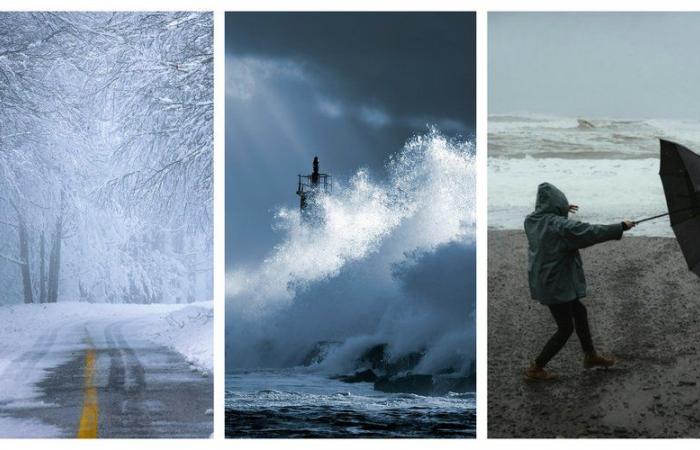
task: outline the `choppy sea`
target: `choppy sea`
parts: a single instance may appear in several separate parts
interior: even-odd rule
[[[548,181],[564,191],[570,202],[581,206],[575,219],[597,223],[613,223],[628,218],[633,220],[667,212],[663,191],[659,175],[659,137],[685,145],[695,151],[700,151],[700,121],[642,120],[621,120],[514,115],[494,115],[489,118],[488,147],[488,183],[489,227],[507,229],[521,229],[525,216],[533,210],[538,183]],[[673,236],[668,220],[666,218],[640,224],[631,234],[654,236]]]
[[[428,397],[411,394],[390,394],[374,391],[371,383],[345,383],[300,369],[241,371],[226,374],[226,438],[388,438],[392,437],[415,438],[453,438],[476,437],[476,406],[474,393],[450,394],[444,396]]]

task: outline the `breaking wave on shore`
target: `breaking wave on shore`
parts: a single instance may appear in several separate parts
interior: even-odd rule
[[[274,226],[285,236],[258,267],[233,270],[227,274],[227,369],[292,367],[304,364],[312,366],[314,371],[329,375],[356,371],[358,362],[368,350],[381,346],[389,363],[411,355],[420,355],[411,368],[420,373],[466,373],[474,370],[475,350],[475,154],[473,142],[448,138],[432,128],[427,134],[415,136],[387,161],[385,178],[378,179],[366,170],[360,168],[350,180],[335,187],[334,193],[319,199],[320,222],[315,227],[303,222],[297,209],[279,209]],[[308,353],[316,351],[312,362]]]

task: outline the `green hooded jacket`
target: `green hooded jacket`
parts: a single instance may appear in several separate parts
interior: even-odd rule
[[[565,303],[586,296],[586,284],[579,249],[591,246],[598,243],[621,238],[623,233],[623,223],[608,225],[594,225],[568,219],[569,203],[564,193],[549,183],[541,183],[538,188],[535,211],[526,217],[524,226],[528,241],[528,274],[531,297],[546,305]]]

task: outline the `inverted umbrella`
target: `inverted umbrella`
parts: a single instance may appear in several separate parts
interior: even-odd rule
[[[664,140],[660,140],[660,175],[669,212],[634,222],[639,223],[668,215],[675,235],[690,270],[700,277],[700,156],[682,145]]]

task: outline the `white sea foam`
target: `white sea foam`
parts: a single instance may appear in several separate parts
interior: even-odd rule
[[[522,229],[525,216],[534,210],[537,188],[541,182],[549,182],[560,188],[571,202],[580,206],[579,213],[570,218],[593,223],[614,223],[626,218],[634,220],[667,212],[662,186],[658,174],[658,159],[617,160],[603,159],[527,158],[522,159],[504,158],[493,158],[489,161],[488,180],[489,227],[509,229]],[[672,230],[666,217],[645,223],[634,229],[630,233],[652,236],[672,236]]]

